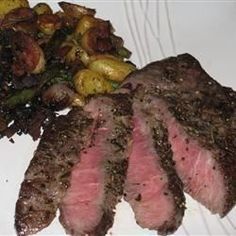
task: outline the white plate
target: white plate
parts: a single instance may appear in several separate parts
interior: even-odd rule
[[[147,1],[87,1],[78,2],[89,7],[96,8],[98,16],[104,19],[110,19],[118,34],[124,38],[126,45],[133,53],[132,59],[138,66],[142,66],[151,61],[186,52],[190,53],[198,59],[209,74],[214,78],[223,84],[232,87],[236,89],[235,71],[236,63],[236,1],[230,1]],[[6,139],[0,141],[1,158],[0,173],[0,187],[1,191],[0,212],[0,235],[14,235],[14,210],[20,185],[25,171],[37,145],[27,136],[15,137],[16,144],[9,143]],[[183,224],[174,235],[236,235],[236,211],[234,208],[226,218],[220,220],[218,216],[211,215],[208,210],[198,204],[189,197],[187,197],[187,208]],[[136,225],[132,212],[128,204],[122,202],[118,207],[114,225],[111,231],[113,236],[122,235],[155,235],[157,233],[142,229]],[[46,229],[41,232],[40,235],[63,235],[64,231],[56,218],[53,223]],[[54,9],[58,9],[55,1],[48,1]],[[31,1],[34,6],[38,1]]]

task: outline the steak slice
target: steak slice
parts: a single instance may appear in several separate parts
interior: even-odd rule
[[[157,230],[160,234],[165,235],[169,233],[173,233],[179,226],[181,224],[185,208],[185,201],[182,183],[178,177],[174,168],[171,147],[168,141],[167,131],[163,126],[161,121],[156,118],[149,110],[145,110],[143,104],[138,100],[134,100],[133,106],[134,116],[133,120],[134,124],[132,150],[130,155],[125,190],[125,198],[130,204],[135,214],[136,221],[141,227],[153,230]]]
[[[58,206],[69,184],[69,178],[72,167],[79,161],[79,154],[81,149],[90,137],[93,120],[83,111],[79,109],[74,109],[65,116],[59,116],[54,123],[47,127],[31,162],[25,174],[25,177],[21,187],[18,200],[16,204],[15,217],[15,226],[18,235],[27,235],[36,233],[49,225],[55,217]]]
[[[127,79],[123,85],[123,90],[135,92],[139,98],[152,113],[159,114],[159,118],[162,119],[169,133],[169,141],[171,144],[177,172],[184,184],[185,191],[208,208],[213,213],[219,213],[222,217],[229,212],[236,203],[236,159],[235,155],[236,151],[236,94],[233,90],[222,86],[210,77],[201,67],[198,61],[187,53],[176,57],[172,57],[164,60],[152,63],[140,71],[132,73]]]
[[[71,184],[61,204],[61,215],[60,220],[66,229],[67,233],[74,235],[105,235],[107,231],[113,224],[114,211],[117,204],[123,196],[123,187],[127,169],[128,147],[130,142],[131,130],[132,106],[131,101],[128,96],[120,94],[115,94],[93,99],[86,105],[85,110],[90,112],[96,123],[92,136],[91,143],[85,148],[81,154],[81,161],[73,168],[71,180]]]

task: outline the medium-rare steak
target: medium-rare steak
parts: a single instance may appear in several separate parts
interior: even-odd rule
[[[160,234],[165,235],[169,233],[173,233],[178,227],[181,224],[185,208],[185,201],[182,183],[176,173],[172,157],[171,147],[168,141],[167,131],[163,126],[161,121],[152,113],[144,108],[143,101],[139,101],[138,99],[134,99],[133,106],[134,115],[133,116],[134,127],[133,134],[133,142],[130,155],[125,190],[125,199],[129,202],[133,209],[137,223],[142,227],[153,230],[157,230]]]
[[[70,185],[61,205],[61,215],[60,220],[66,229],[67,233],[74,235],[89,235],[94,236],[105,235],[108,229],[112,226],[113,222],[114,212],[116,205],[120,200],[123,195],[123,187],[126,174],[128,153],[131,134],[132,103],[128,96],[121,94],[114,94],[93,99],[86,105],[85,110],[90,113],[95,121],[95,127],[92,134],[91,143],[82,151],[79,163],[73,167]]]
[[[69,180],[70,172],[75,163],[79,162],[79,154],[82,148],[90,137],[91,133],[93,120],[89,118],[87,113],[79,109],[75,109],[65,116],[59,116],[53,124],[46,128],[39,145],[29,166],[25,174],[25,178],[21,186],[19,198],[16,204],[15,221],[16,230],[18,235],[27,235],[36,233],[49,225],[55,217],[58,206],[69,184]]]
[[[228,213],[235,204],[236,200],[236,109],[236,94],[232,89],[223,87],[209,76],[201,67],[198,61],[187,53],[150,64],[140,71],[134,72],[128,77],[123,86],[123,89],[138,93],[139,99],[143,100],[146,107],[151,113],[159,114],[159,118],[163,120],[169,133],[169,142],[171,143],[174,154],[175,165],[177,172],[184,184],[185,191],[204,205],[214,213],[218,213],[222,216]]]

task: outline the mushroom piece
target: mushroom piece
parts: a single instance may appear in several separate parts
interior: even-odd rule
[[[26,73],[30,73],[37,74],[43,72],[45,68],[45,61],[44,54],[42,50],[34,39],[28,35],[22,32],[15,32],[12,39],[12,49],[14,58],[12,67],[13,71],[13,73],[17,76],[21,76],[25,74]]]
[[[67,107],[71,105],[75,99],[76,98],[76,94],[64,83],[58,83],[60,84],[55,84],[49,87],[48,89],[43,92],[42,97],[42,101],[47,105],[54,108],[54,109],[59,110]]]

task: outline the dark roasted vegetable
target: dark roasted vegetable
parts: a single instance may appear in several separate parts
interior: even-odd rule
[[[4,131],[7,127],[7,123],[5,119],[5,118],[0,115],[0,132]]]
[[[0,24],[0,29],[4,29],[8,28],[9,29],[13,29],[16,31],[21,31],[34,37],[36,35],[37,31],[36,23],[37,19],[37,15],[36,14],[33,10],[29,8],[24,7],[22,8],[18,8],[11,11],[7,14],[6,15]]]
[[[65,108],[71,106],[71,105],[75,98],[75,92],[71,89],[64,83],[59,83],[53,85],[43,92],[42,97],[43,102],[47,105],[57,110],[60,110]]]
[[[86,8],[86,7],[71,3],[65,2],[59,2],[59,6],[62,8],[65,13],[71,17],[78,18],[79,20],[82,16],[86,15],[89,15],[94,16],[96,12],[94,9]]]
[[[31,88],[27,89],[23,89],[15,92],[8,97],[7,98],[3,103],[3,104],[5,108],[9,108],[11,109],[21,104],[26,104],[26,103],[31,101],[34,97],[40,94],[42,89],[43,90],[46,86],[46,88],[58,83],[65,82],[69,84],[73,85],[72,81],[72,77],[70,73],[65,70],[61,69],[59,65],[55,66],[54,65],[50,67],[42,74],[41,74],[39,78],[40,82],[38,86],[36,87]]]
[[[98,53],[105,53],[110,52],[113,48],[113,46],[110,38],[111,32],[111,26],[109,22],[105,21],[101,22],[100,23],[97,27],[93,27],[87,30],[83,35],[81,39],[81,46],[91,55]]]
[[[83,106],[89,99],[90,95],[109,92],[118,87],[120,83],[135,67],[125,62],[125,58],[130,58],[130,52],[125,48],[123,39],[114,34],[114,29],[110,22],[95,17],[95,10],[67,2],[59,2],[62,11],[54,13],[48,4],[40,3],[30,9],[26,0],[0,1],[0,137],[5,136],[10,137],[15,133],[30,133],[34,139],[39,137],[41,128],[45,121],[54,115],[57,110],[72,106]],[[3,1],[5,9],[1,9]]]
[[[45,68],[45,63],[44,54],[42,50],[34,39],[28,35],[22,32],[16,32],[12,35],[11,44],[13,56],[13,63],[12,67],[13,73],[17,76],[21,76],[25,74],[26,73],[30,73],[37,74],[42,72]]]
[[[62,44],[66,39],[68,35],[70,35],[73,31],[74,30],[70,27],[64,27],[62,28],[55,31],[55,32],[48,43],[46,45],[44,49],[45,55],[47,60],[50,60],[51,58],[55,58],[59,49]]]
[[[24,89],[20,91],[19,91],[12,95],[8,98],[7,99],[4,105],[9,108],[11,109],[21,104],[25,104],[31,100],[35,95],[36,91],[35,89]]]
[[[61,28],[61,22],[60,18],[56,15],[50,14],[42,14],[38,16],[38,20],[37,23],[39,30],[43,33],[47,35],[52,35],[56,32],[55,31]]]
[[[17,24],[24,22],[32,23],[32,22],[36,21],[37,17],[35,12],[31,9],[30,8],[22,7],[23,8],[18,8],[14,9],[7,14],[5,16],[1,24],[1,28],[11,28],[15,26]]]

